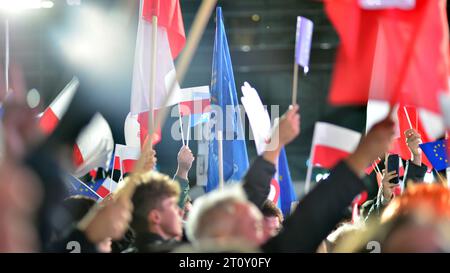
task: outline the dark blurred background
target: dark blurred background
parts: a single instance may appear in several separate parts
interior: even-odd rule
[[[37,88],[41,96],[40,105],[43,110],[56,96],[74,74],[81,74],[88,78],[82,86],[82,95],[77,98],[78,102],[71,110],[74,117],[100,110],[110,123],[116,143],[124,143],[123,124],[129,109],[132,69],[138,18],[139,0],[133,0],[54,0],[54,8],[29,11],[10,17],[11,69],[22,70],[26,81],[27,89]],[[336,49],[339,43],[338,37],[323,11],[323,4],[317,1],[299,0],[227,0],[218,2],[222,7],[238,93],[241,97],[240,86],[246,81],[258,90],[264,103],[268,105],[280,105],[280,111],[285,112],[291,100],[293,62],[294,56],[296,17],[300,15],[310,19],[315,23],[310,70],[307,76],[300,75],[298,102],[301,108],[301,136],[286,148],[293,181],[305,180],[307,159],[309,155],[314,123],[319,120],[328,121],[359,131],[365,127],[365,107],[332,107],[326,102]],[[103,60],[81,60],[68,55],[64,40],[66,36],[76,40],[80,30],[94,28],[93,23],[77,20],[81,7],[92,6],[105,15],[105,20],[99,20],[97,24],[121,24],[114,37],[106,41],[98,37],[95,43],[106,43],[111,53]],[[210,84],[215,25],[212,17],[182,87],[189,87]],[[165,131],[162,143],[157,146],[158,161],[163,172],[174,173],[176,166],[176,155],[181,144],[170,139],[170,126]],[[180,0],[187,35],[201,1],[195,0]],[[250,160],[256,155],[254,142],[247,142]],[[0,51],[4,52],[4,39],[2,38]],[[191,172],[191,178],[195,184],[195,173]],[[119,22],[113,18],[121,18]],[[2,29],[0,35],[4,37]]]

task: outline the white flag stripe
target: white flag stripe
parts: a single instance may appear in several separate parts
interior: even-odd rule
[[[445,130],[444,122],[443,118],[439,115],[429,111],[422,108],[421,107],[418,111],[421,122],[422,125],[428,137],[432,139],[436,139],[441,137],[444,136]]]
[[[240,98],[245,109],[252,131],[255,142],[258,155],[264,153],[266,145],[266,139],[270,137],[271,129],[271,124],[270,117],[261,100],[256,89],[252,87],[246,81],[241,89],[244,96]]]
[[[95,166],[98,167],[107,168],[111,159],[111,155],[114,147],[114,141],[111,130],[108,123],[105,119],[101,114],[97,113],[92,119],[88,125],[88,126],[84,128],[77,139],[77,144],[82,156],[85,161],[91,158],[91,157],[104,151],[109,154],[109,159],[100,166]],[[103,140],[105,145],[101,145]]]
[[[126,160],[138,160],[140,156],[141,152],[139,147],[134,147],[118,144],[116,144],[115,157],[119,157],[121,161]]]
[[[65,87],[59,94],[52,102],[49,107],[50,108],[51,108],[54,114],[60,119],[63,117],[67,110],[76,92],[79,85],[79,81],[75,76]]]
[[[314,146],[318,145],[325,146],[345,151],[351,154],[356,148],[359,143],[361,136],[361,134],[355,131],[332,124],[324,122],[317,122],[315,126],[313,137],[313,144]]]
[[[197,87],[187,88],[181,89],[179,101],[180,102],[192,101],[194,99],[198,100],[199,99],[210,99],[210,91],[209,86],[201,86]]]
[[[440,102],[441,110],[443,114],[443,117],[445,125],[447,129],[450,129],[450,96],[449,94],[441,93],[439,100]],[[449,184],[450,186],[450,183]]]
[[[134,115],[130,113],[129,113],[126,118],[124,126],[124,130],[125,140],[126,145],[134,147],[141,147],[140,132],[140,125],[138,121],[138,115]]]
[[[386,101],[378,100],[369,100],[367,105],[366,126],[366,135],[374,125],[380,122],[386,118],[389,113],[391,108],[390,104]],[[396,125],[395,128],[395,136],[396,138],[401,136],[398,118],[397,113],[399,106],[397,103],[392,111],[392,118]]]
[[[152,24],[143,19],[140,15],[136,45],[132,87],[131,102],[130,108],[132,113],[136,114],[150,110],[149,103],[150,77],[151,62],[152,42],[150,38],[152,33]],[[158,68],[156,72],[156,77],[157,81],[155,93],[154,109],[162,108],[172,81],[176,75],[175,68],[170,50],[166,29],[158,26],[157,41],[157,58]],[[178,103],[180,91],[178,84],[177,89],[172,97],[175,98],[165,106],[168,106]]]

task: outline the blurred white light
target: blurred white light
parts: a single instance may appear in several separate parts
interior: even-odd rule
[[[77,65],[101,67],[107,68],[117,48],[125,42],[119,39],[126,36],[124,26],[123,19],[118,17],[112,17],[95,7],[89,7],[85,6],[73,19],[75,27],[73,32],[64,33],[60,39],[61,46],[67,58]]]
[[[261,21],[260,20],[260,15],[258,14],[253,14],[251,17],[251,19],[255,22]]]
[[[40,95],[37,89],[31,89],[27,94],[26,101],[27,99],[27,103],[30,108],[35,108],[39,105],[40,101]]]
[[[327,50],[332,48],[332,45],[329,43],[320,43],[319,47],[324,50]]]
[[[81,0],[68,0],[66,1],[69,6],[76,6],[81,5]]]
[[[241,45],[241,50],[244,52],[249,52],[251,49],[252,48],[248,45],[243,45],[242,47]]]
[[[53,3],[52,1],[32,0],[0,0],[0,10],[1,10],[12,13],[16,13],[26,9],[32,9],[49,8],[53,7]]]
[[[54,4],[52,1],[42,1],[41,3],[41,7],[43,8],[50,9],[48,8],[53,8]]]
[[[317,182],[318,182],[323,179],[323,175],[321,174],[317,174],[315,179],[316,181]]]
[[[429,184],[433,182],[434,182],[435,178],[434,180],[434,176],[432,172],[426,172],[425,176],[424,177],[424,182]]]

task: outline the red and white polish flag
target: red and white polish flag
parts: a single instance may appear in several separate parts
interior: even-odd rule
[[[42,114],[39,120],[39,126],[46,135],[50,135],[56,127],[66,112],[77,90],[79,85],[79,81],[77,78],[73,78],[68,84],[58,95],[46,109]]]
[[[108,123],[101,114],[97,113],[90,122],[81,132],[77,138],[76,143],[74,146],[74,162],[77,169],[75,173],[75,176],[79,177],[84,175],[94,169],[99,168],[108,169],[114,146],[114,141],[110,127]]]
[[[359,143],[361,136],[361,134],[355,131],[329,123],[323,122],[317,122],[314,131],[312,145],[312,162],[313,166],[317,166],[329,169],[333,168],[339,161],[345,158],[354,151]]]
[[[115,146],[114,162],[113,171],[120,170],[121,174],[121,178],[127,173],[128,173],[132,172],[133,168],[140,156],[141,152],[141,151],[140,147],[134,147],[125,145],[117,144]]]

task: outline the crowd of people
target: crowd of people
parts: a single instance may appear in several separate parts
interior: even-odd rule
[[[401,194],[394,194],[394,188],[399,186],[389,181],[400,174],[384,171],[376,197],[361,207],[362,213],[358,221],[351,220],[346,212],[357,195],[373,186],[365,173],[366,168],[389,151],[395,132],[395,123],[388,118],[375,125],[362,139],[354,152],[335,166],[328,177],[320,182],[302,198],[291,214],[284,217],[275,204],[268,200],[271,181],[276,171],[277,160],[282,148],[301,135],[299,107],[293,104],[277,124],[272,137],[278,145],[254,159],[243,181],[203,195],[194,200],[190,199],[188,174],[195,159],[191,150],[183,145],[178,154],[178,168],[169,176],[154,171],[157,155],[151,148],[145,150],[145,170],[130,176],[125,182],[133,180],[136,186],[130,198],[112,194],[100,202],[83,196],[66,196],[62,174],[70,170],[70,146],[45,140],[38,130],[33,112],[20,102],[12,101],[4,104],[2,128],[3,145],[0,169],[0,252],[102,252],[124,253],[175,252],[383,252],[446,252],[450,250],[450,192],[442,182],[422,183],[427,169],[423,164],[420,148],[421,136],[412,128],[404,133],[412,156],[407,162],[401,184]]]

